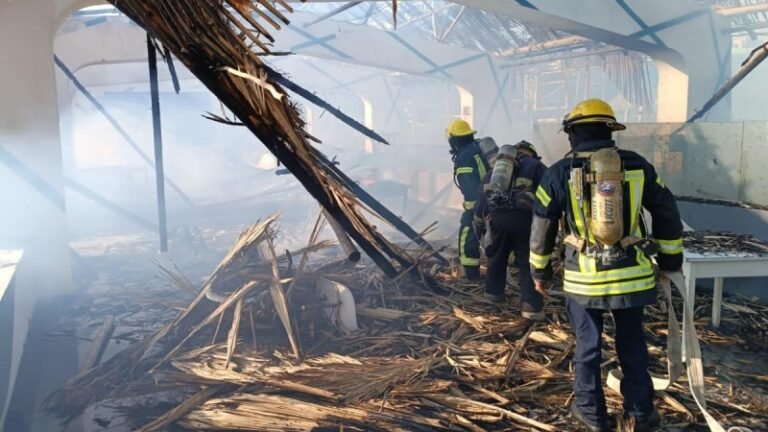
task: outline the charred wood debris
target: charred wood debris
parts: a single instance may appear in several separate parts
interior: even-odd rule
[[[220,121],[247,126],[322,206],[306,248],[289,253],[275,251],[281,234],[275,215],[246,229],[201,287],[189,281],[177,268],[160,267],[160,273],[188,299],[183,305],[157,290],[151,307],[130,304],[134,291],[122,293],[123,307],[116,309],[98,303],[87,309],[97,323],[87,369],[49,396],[45,406],[68,423],[92,406],[111,406],[129,420],[132,430],[393,431],[574,430],[567,408],[571,398],[573,337],[568,324],[562,296],[555,295],[546,302],[547,321],[534,325],[520,318],[516,285],[510,281],[509,302],[501,307],[484,301],[480,284],[462,281],[452,267],[417,233],[379,207],[361,201],[353,182],[312,146],[299,112],[281,87],[288,81],[262,61],[272,54],[269,29],[287,25],[291,6],[283,1],[203,0],[109,0],[187,67],[222,101],[236,119],[212,116]],[[723,422],[765,431],[768,427],[767,366],[762,354],[768,347],[768,307],[750,299],[726,298],[723,324],[719,330],[707,326],[709,294],[697,295],[699,335],[706,352],[708,403]],[[666,430],[707,430],[684,383],[679,383],[657,395]],[[332,245],[317,239],[326,219],[349,235],[368,257],[359,262],[325,260],[314,254]],[[686,240],[686,248],[767,253],[765,242],[724,233],[693,233]],[[654,373],[666,371],[666,305],[662,301],[648,309],[646,327]],[[100,361],[116,327],[139,316],[152,322],[121,351]],[[397,245],[387,240],[362,214],[365,210],[389,222],[413,239],[409,245]],[[604,368],[616,367],[610,319],[605,337]],[[607,392],[611,411],[621,413],[621,396]]]
[[[277,431],[344,430],[385,431],[573,430],[567,407],[571,397],[573,339],[561,296],[555,295],[546,302],[546,322],[533,325],[519,317],[517,284],[510,282],[508,304],[500,306],[484,301],[481,284],[461,280],[455,268],[442,266],[433,258],[417,267],[429,280],[407,276],[389,278],[370,260],[335,259],[323,252],[335,244],[319,240],[325,221],[320,211],[306,247],[290,252],[274,252],[282,233],[275,215],[245,230],[202,286],[195,286],[174,266],[158,267],[171,291],[155,289],[138,294],[136,285],[110,289],[111,301],[99,301],[83,308],[92,326],[92,353],[100,353],[116,324],[141,329],[126,336],[114,333],[128,347],[72,379],[47,399],[47,407],[67,421],[76,419],[89,406],[110,406],[131,422],[131,430],[236,430]],[[765,395],[768,366],[760,354],[768,348],[768,306],[752,300],[730,296],[723,301],[724,317],[719,330],[708,326],[710,294],[699,292],[696,315],[700,339],[705,349],[708,404],[721,421],[761,430],[768,426],[768,402]],[[665,430],[707,430],[684,381],[659,394],[657,405],[664,418]],[[646,328],[654,374],[663,375],[666,370],[667,309],[662,301],[647,310]],[[610,323],[608,319],[603,354],[605,371],[617,366]],[[714,242],[721,252],[736,235],[707,233],[685,243]],[[606,391],[612,412],[621,413],[621,395]],[[409,254],[430,256],[414,245],[402,248]],[[354,307],[354,320],[347,319],[350,305]],[[682,311],[682,299],[675,298],[676,309]]]

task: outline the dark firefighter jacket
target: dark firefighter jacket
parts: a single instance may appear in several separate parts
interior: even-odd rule
[[[566,293],[587,308],[606,309],[620,309],[656,303],[656,280],[650,258],[637,247],[628,247],[624,257],[608,266],[604,266],[601,260],[586,256],[570,247],[565,248],[565,268],[563,284]],[[642,216],[643,207],[652,215],[652,232],[659,249],[657,261],[661,270],[672,271],[680,269],[683,260],[682,233],[682,224],[674,196],[659,177],[652,165],[639,155],[631,151],[619,150],[625,174],[623,215],[625,236],[631,234],[641,238],[647,237],[647,233]],[[569,155],[552,166],[545,174],[537,190],[531,239],[530,261],[534,280],[552,280],[551,258],[558,229],[558,221],[564,213],[566,217],[565,230],[579,238],[584,238],[587,221],[583,220],[582,213],[588,214],[589,203],[584,203],[584,212],[578,211],[578,204],[569,182],[571,169],[583,166],[585,158],[573,158]],[[591,152],[616,145],[613,140],[580,143],[573,152]],[[639,232],[629,233],[630,226],[636,226]]]
[[[546,170],[546,166],[537,158],[525,155],[517,157],[513,178],[508,195],[508,205],[500,209],[533,211],[535,198],[534,194]],[[488,197],[485,195],[489,188],[490,180],[492,172],[490,172],[483,178],[482,187],[478,192],[478,199],[475,207],[474,220],[475,228],[478,236],[481,236],[484,230],[485,218],[493,209],[489,208]]]
[[[487,162],[483,157],[477,141],[473,141],[460,147],[456,152],[454,160],[454,174],[456,182],[462,193],[464,199],[463,206],[465,212],[470,212],[469,221],[462,221],[471,226],[472,220],[471,211],[473,211],[476,203],[481,182],[486,175],[490,168]]]

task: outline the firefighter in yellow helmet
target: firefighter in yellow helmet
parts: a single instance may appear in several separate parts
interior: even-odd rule
[[[537,190],[530,244],[530,263],[537,290],[546,296],[553,276],[550,258],[554,248],[560,217],[566,215],[563,286],[567,299],[567,311],[576,339],[574,358],[574,397],[571,407],[572,415],[590,431],[611,430],[601,380],[601,338],[605,312],[611,312],[615,326],[616,349],[623,374],[621,385],[624,415],[635,419],[635,431],[652,431],[659,425],[660,419],[653,402],[653,385],[648,371],[649,359],[642,326],[644,306],[657,303],[656,278],[650,257],[655,254],[661,272],[677,271],[682,265],[682,224],[674,196],[662,181],[651,164],[637,153],[617,149],[611,133],[626,129],[617,121],[610,105],[600,99],[589,99],[578,104],[564,119],[563,126],[571,145],[571,152],[547,170]],[[652,231],[645,226],[642,216],[644,207],[652,214]]]
[[[461,191],[464,199],[463,204],[464,211],[460,220],[459,241],[459,251],[460,261],[467,279],[474,280],[480,279],[480,255],[479,242],[473,230],[473,223],[474,209],[482,179],[490,169],[488,162],[484,159],[478,142],[475,138],[475,132],[465,120],[455,120],[448,127],[446,132],[454,165],[454,181]]]

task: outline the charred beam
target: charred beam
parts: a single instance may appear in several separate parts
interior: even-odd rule
[[[157,54],[155,46],[150,35],[147,33],[147,42],[149,74],[153,129],[154,155],[158,216],[158,220],[160,243],[160,252],[168,252],[168,246],[167,217],[166,210],[165,187],[165,178],[163,158],[162,124],[161,118],[159,88],[157,62]]]
[[[251,37],[244,37],[240,28],[242,24],[233,14],[242,12],[228,12],[222,3],[205,0],[161,0],[150,2],[135,0],[110,0],[110,2],[141,26],[166,47],[258,138],[302,184],[305,188],[387,275],[395,278],[399,272],[390,259],[407,268],[414,263],[412,258],[389,242],[369,224],[359,211],[359,203],[348,187],[318,168],[321,156],[309,143],[303,130],[303,121],[295,105],[286,97],[282,88],[267,73],[261,55],[268,52],[251,43]],[[250,9],[254,6],[250,3],[242,3]]]
[[[264,67],[267,72],[269,77],[282,86],[290,90],[308,101],[325,110],[350,127],[368,137],[384,144],[389,145],[389,143],[380,135],[347,115],[327,102],[317,96],[310,91],[298,85],[266,65]]]

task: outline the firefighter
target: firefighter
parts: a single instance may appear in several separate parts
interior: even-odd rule
[[[464,198],[463,207],[464,211],[461,217],[459,235],[459,249],[460,261],[467,279],[480,280],[480,256],[479,243],[472,226],[475,205],[480,185],[482,180],[490,169],[490,165],[483,157],[478,143],[475,139],[475,132],[465,120],[455,120],[448,126],[447,134],[454,167],[454,181],[460,189]]]
[[[634,152],[617,149],[612,137],[613,132],[624,130],[625,126],[617,122],[611,106],[599,99],[590,99],[577,104],[562,122],[572,150],[546,172],[537,191],[530,245],[530,262],[537,291],[546,295],[553,276],[550,258],[554,248],[559,219],[565,214],[565,253],[563,283],[568,315],[577,340],[574,358],[574,397],[571,407],[571,414],[590,431],[602,431],[610,428],[601,379],[601,340],[605,311],[613,316],[617,354],[624,377],[621,382],[624,416],[635,418],[635,431],[651,431],[659,425],[660,419],[653,405],[653,385],[648,371],[649,359],[642,324],[644,307],[657,301],[655,272],[650,257],[657,252],[657,262],[662,274],[679,270],[682,264],[682,224],[675,199],[649,162]],[[644,207],[652,216],[652,240],[642,217]]]
[[[485,178],[475,211],[474,223],[478,238],[483,238],[487,227],[490,239],[485,247],[485,253],[488,259],[485,294],[489,300],[499,303],[504,302],[508,264],[513,262],[519,270],[518,280],[520,288],[522,317],[531,320],[544,320],[543,298],[534,288],[529,261],[529,242],[535,191],[546,169],[545,165],[541,162],[534,146],[525,140],[515,145],[504,145],[499,152],[491,172]]]

